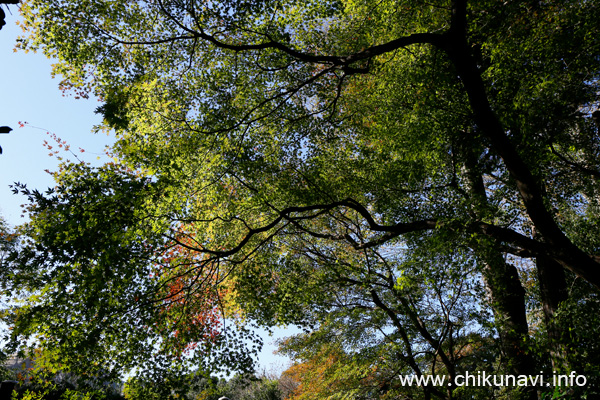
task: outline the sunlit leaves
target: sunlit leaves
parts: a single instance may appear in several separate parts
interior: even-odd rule
[[[15,324],[14,339],[35,335],[37,343],[60,354],[60,362],[78,371],[118,374],[134,367],[141,373],[155,373],[164,368],[182,368],[190,363],[208,370],[227,367],[247,369],[251,363],[233,328],[225,325],[222,302],[225,292],[216,290],[216,283],[222,279],[222,273],[208,257],[198,259],[183,247],[185,240],[180,232],[174,240],[169,239],[172,229],[170,221],[154,213],[159,211],[152,205],[159,203],[163,194],[160,183],[113,164],[96,169],[80,164],[68,164],[57,176],[57,187],[44,194],[23,186],[14,188],[29,197],[31,222],[21,227],[21,234],[28,239],[14,256],[10,286],[16,292],[29,296],[26,303],[17,303],[10,321]],[[224,348],[228,349],[226,358],[217,356]],[[92,365],[85,361],[96,358],[99,363]],[[242,353],[232,359],[230,354]]]
[[[31,1],[23,8],[29,35],[19,46],[59,57],[54,73],[63,75],[62,87],[81,97],[93,92],[102,98],[103,129],[116,129],[118,139],[113,151],[121,164],[94,169],[72,164],[57,176],[58,188],[44,194],[22,189],[30,197],[32,222],[23,229],[31,240],[21,256],[23,285],[40,295],[30,299],[31,332],[42,332],[52,345],[51,330],[77,329],[62,350],[94,342],[114,359],[123,353],[128,365],[139,365],[153,348],[164,363],[186,356],[206,366],[215,350],[228,366],[234,355],[247,362],[239,341],[229,342],[231,329],[253,319],[269,327],[295,323],[341,346],[332,350],[326,340],[293,346],[313,351],[303,365],[351,365],[381,368],[367,377],[376,385],[399,371],[455,373],[466,366],[464,354],[480,356],[487,367],[493,334],[476,328],[491,324],[479,283],[486,253],[528,258],[547,253],[574,269],[568,246],[558,250],[531,234],[533,226],[552,233],[555,243],[571,243],[592,254],[598,249],[594,227],[597,220],[598,129],[590,113],[598,104],[598,5],[594,2],[470,2],[460,10],[461,2],[367,1],[200,2],[196,1]],[[352,369],[330,380],[363,384]],[[109,331],[117,323],[133,325],[139,330]],[[48,324],[39,317],[48,309],[52,318]],[[579,260],[594,263],[585,253]],[[68,314],[75,322],[58,320]]]

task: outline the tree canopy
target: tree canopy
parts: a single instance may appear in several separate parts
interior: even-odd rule
[[[309,331],[282,346],[302,362],[336,365],[321,393],[351,391],[353,396],[391,396],[400,392],[418,398],[452,398],[485,389],[445,387],[403,388],[397,374],[440,374],[453,378],[462,371],[484,368],[524,375],[585,365],[589,375],[598,350],[590,346],[581,364],[574,363],[572,343],[587,330],[576,319],[561,315],[597,307],[600,284],[599,121],[600,5],[593,1],[372,1],[360,0],[319,1],[201,2],[191,0],[111,1],[32,0],[23,5],[26,35],[17,45],[57,58],[54,73],[62,76],[61,88],[78,97],[99,96],[105,128],[116,131],[115,163],[99,168],[67,163],[56,173],[57,187],[44,193],[16,187],[29,197],[31,221],[21,229],[31,239],[14,258],[14,285],[32,294],[16,312],[14,336],[39,334],[44,346],[84,369],[87,356],[119,368],[144,367],[153,356],[172,366],[183,356],[209,370],[212,364],[246,369],[250,360],[241,347],[251,320],[266,326],[297,324]],[[516,388],[519,396],[537,398],[536,388]],[[566,323],[574,336],[564,337]]]

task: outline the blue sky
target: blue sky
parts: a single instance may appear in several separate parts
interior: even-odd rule
[[[102,120],[94,111],[100,104],[97,99],[77,99],[63,95],[58,86],[60,78],[51,79],[51,61],[40,53],[13,52],[16,38],[21,34],[21,30],[15,23],[18,17],[16,7],[10,6],[11,14],[7,12],[6,24],[0,32],[0,126],[9,126],[14,129],[9,135],[0,135],[0,144],[4,152],[0,156],[0,214],[10,225],[16,225],[25,221],[21,217],[21,204],[25,203],[25,198],[13,194],[9,186],[15,182],[26,183],[28,187],[42,190],[54,185],[52,178],[45,170],[56,171],[59,162],[56,156],[49,157],[50,152],[44,145],[45,140],[57,148],[48,133],[54,134],[67,142],[73,152],[85,162],[100,163],[109,159],[104,155],[104,147],[114,142],[114,137],[103,134],[92,134],[92,128]],[[259,358],[260,368],[269,371],[276,368],[280,371],[288,362],[287,358],[273,356],[274,346],[269,344],[277,337],[281,337],[298,332],[295,328],[288,332],[278,328],[274,337],[264,337],[266,345]],[[19,122],[29,122],[26,126],[19,128]],[[78,148],[83,148],[86,152],[80,153]],[[70,154],[64,153],[65,158],[69,158]]]
[[[55,157],[49,157],[49,150],[43,146],[44,139],[52,143],[48,131],[67,141],[73,151],[86,161],[98,162],[97,157],[102,154],[105,146],[113,141],[111,137],[100,134],[95,135],[91,133],[92,127],[100,122],[100,117],[93,112],[99,104],[97,99],[77,100],[71,97],[64,97],[58,87],[59,79],[52,79],[50,74],[52,61],[39,53],[13,52],[16,38],[22,31],[16,25],[17,14],[16,7],[10,6],[13,15],[7,12],[6,24],[0,32],[0,126],[9,126],[14,129],[9,135],[0,135],[0,145],[4,151],[0,158],[0,213],[12,225],[21,223],[20,206],[24,202],[24,198],[12,194],[9,185],[16,181],[26,184],[32,188],[44,189],[53,184],[52,177],[43,170],[56,170],[59,162]],[[29,122],[28,126],[19,129],[19,122]],[[78,147],[85,149],[86,153],[79,153]]]

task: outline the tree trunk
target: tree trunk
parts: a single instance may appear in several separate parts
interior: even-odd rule
[[[551,258],[546,256],[541,255],[536,258],[537,273],[540,290],[540,294],[550,349],[550,353],[553,370],[558,370],[562,367],[567,367],[566,362],[566,350],[562,343],[561,336],[561,330],[557,325],[555,319],[555,315],[561,302],[565,301],[568,296],[565,272],[561,265]]]
[[[502,358],[508,373],[515,375],[537,375],[534,358],[527,350],[527,344],[529,340],[525,301],[525,291],[522,287],[516,267],[505,261],[500,251],[494,248],[489,248],[483,256],[485,265],[483,270],[485,282],[490,294],[491,305],[494,313],[495,322],[500,338]],[[537,400],[537,390],[533,387],[522,387],[519,399]]]
[[[500,337],[502,357],[509,373],[516,375],[537,375],[534,358],[527,352],[526,347],[529,338],[526,314],[525,291],[522,287],[516,267],[506,262],[495,242],[487,242],[481,248],[477,249],[484,264],[483,272],[486,285],[488,289],[497,329]],[[483,179],[477,163],[476,155],[466,146],[462,154],[465,163],[464,170],[473,206],[473,212],[480,218],[484,217],[488,209],[488,204]],[[537,390],[533,387],[521,387],[518,399],[534,400],[538,399]]]

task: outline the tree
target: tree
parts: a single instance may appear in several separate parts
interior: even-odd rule
[[[425,363],[429,369],[440,360],[451,377],[456,344],[478,336],[482,345],[497,337],[466,329],[452,341],[447,327],[460,323],[452,312],[436,321],[434,309],[416,307],[446,289],[435,255],[422,256],[443,249],[453,281],[486,282],[488,308],[493,311],[502,369],[515,374],[537,374],[540,361],[533,355],[527,314],[528,296],[520,270],[540,269],[540,279],[532,278],[550,322],[569,292],[553,298],[546,278],[551,270],[565,271],[565,281],[575,275],[589,294],[600,288],[598,245],[598,129],[592,113],[598,106],[599,39],[597,22],[600,8],[596,2],[547,1],[435,1],[424,4],[407,1],[257,2],[202,2],[166,0],[127,2],[33,0],[23,7],[29,36],[22,39],[19,46],[59,57],[54,73],[63,75],[62,87],[84,97],[93,92],[106,103],[97,110],[119,137],[113,151],[125,168],[109,175],[69,165],[59,180],[64,197],[32,193],[30,234],[40,243],[64,230],[46,222],[60,217],[60,207],[70,207],[83,227],[104,219],[113,205],[102,199],[134,199],[135,219],[110,217],[108,226],[118,233],[113,241],[89,244],[103,232],[93,228],[78,236],[89,243],[70,254],[84,254],[95,263],[107,244],[116,249],[133,248],[132,258],[117,256],[109,265],[125,277],[156,272],[158,282],[178,281],[176,301],[185,302],[207,291],[222,301],[219,289],[227,289],[229,315],[244,314],[265,324],[294,324],[326,330],[327,313],[341,306],[340,322],[372,318],[395,331],[394,344],[438,349]],[[38,272],[44,245],[19,257],[35,287],[66,284],[78,266],[68,259],[51,260]],[[132,286],[118,292],[127,308],[135,304],[138,291],[148,303],[161,285],[132,281]],[[332,301],[333,291],[360,297],[360,307],[374,309],[364,314]],[[176,269],[149,270],[170,248],[182,255]],[[87,176],[86,186],[110,189],[85,192],[79,203],[70,197],[70,187]],[[74,297],[67,306],[50,309],[57,317],[86,303]],[[466,314],[475,297],[458,295],[457,314]],[[192,344],[198,336],[163,336],[164,343]],[[396,362],[418,374],[421,360],[400,357]],[[395,286],[404,276],[418,295],[409,297]],[[100,319],[98,336],[116,344]],[[66,272],[46,282],[36,277],[54,270]],[[456,392],[424,392],[423,396],[453,397]],[[147,315],[146,322],[165,321],[159,311]],[[57,291],[46,290],[45,301],[60,301]],[[86,289],[94,280],[86,275],[75,287]],[[130,347],[133,333],[124,333],[121,349]],[[521,396],[535,399],[537,390],[524,387]],[[179,314],[193,318],[207,311],[193,309]],[[402,330],[416,330],[417,338],[402,339]],[[85,207],[88,198],[100,202],[98,207]],[[34,332],[22,317],[22,332]],[[58,340],[65,330],[51,330]],[[124,178],[130,185],[111,185]]]
[[[7,259],[11,251],[13,251],[18,242],[18,237],[9,226],[7,222],[0,215],[0,281],[4,282],[9,266]],[[9,355],[4,346],[0,350],[0,380],[8,380],[13,378],[11,372],[5,367],[5,363]],[[5,286],[2,284],[0,295],[0,306],[3,313],[8,306],[7,302],[9,299],[5,290]],[[3,328],[2,336],[6,337],[6,325]]]
[[[196,373],[174,379],[169,379],[159,382],[150,382],[137,379],[129,379],[125,386],[124,393],[127,400],[162,399],[216,400],[222,397],[244,400],[281,400],[277,385],[277,380],[264,377],[260,378],[252,375],[236,375],[228,380],[205,376],[201,374]]]
[[[107,164],[96,171],[82,163],[68,165],[56,178],[58,186],[42,194],[17,184],[13,190],[29,196],[32,222],[23,226],[21,232],[29,240],[13,255],[12,272],[4,279],[16,298],[26,297],[26,301],[15,305],[6,319],[14,324],[13,337],[36,335],[35,344],[50,350],[44,354],[49,362],[64,370],[112,380],[128,368],[154,372],[156,380],[172,368],[186,370],[190,365],[203,367],[208,371],[226,367],[248,369],[250,353],[241,348],[241,339],[236,337],[234,314],[229,314],[232,330],[221,318],[226,290],[214,288],[218,265],[211,258],[203,259],[173,244],[185,241],[177,236],[170,239],[161,235],[167,228],[158,220],[149,218],[144,204],[150,204],[165,194],[160,185],[113,164]],[[217,356],[225,347],[227,351],[226,358]],[[253,337],[241,331],[242,338]],[[68,318],[62,313],[68,309]]]

